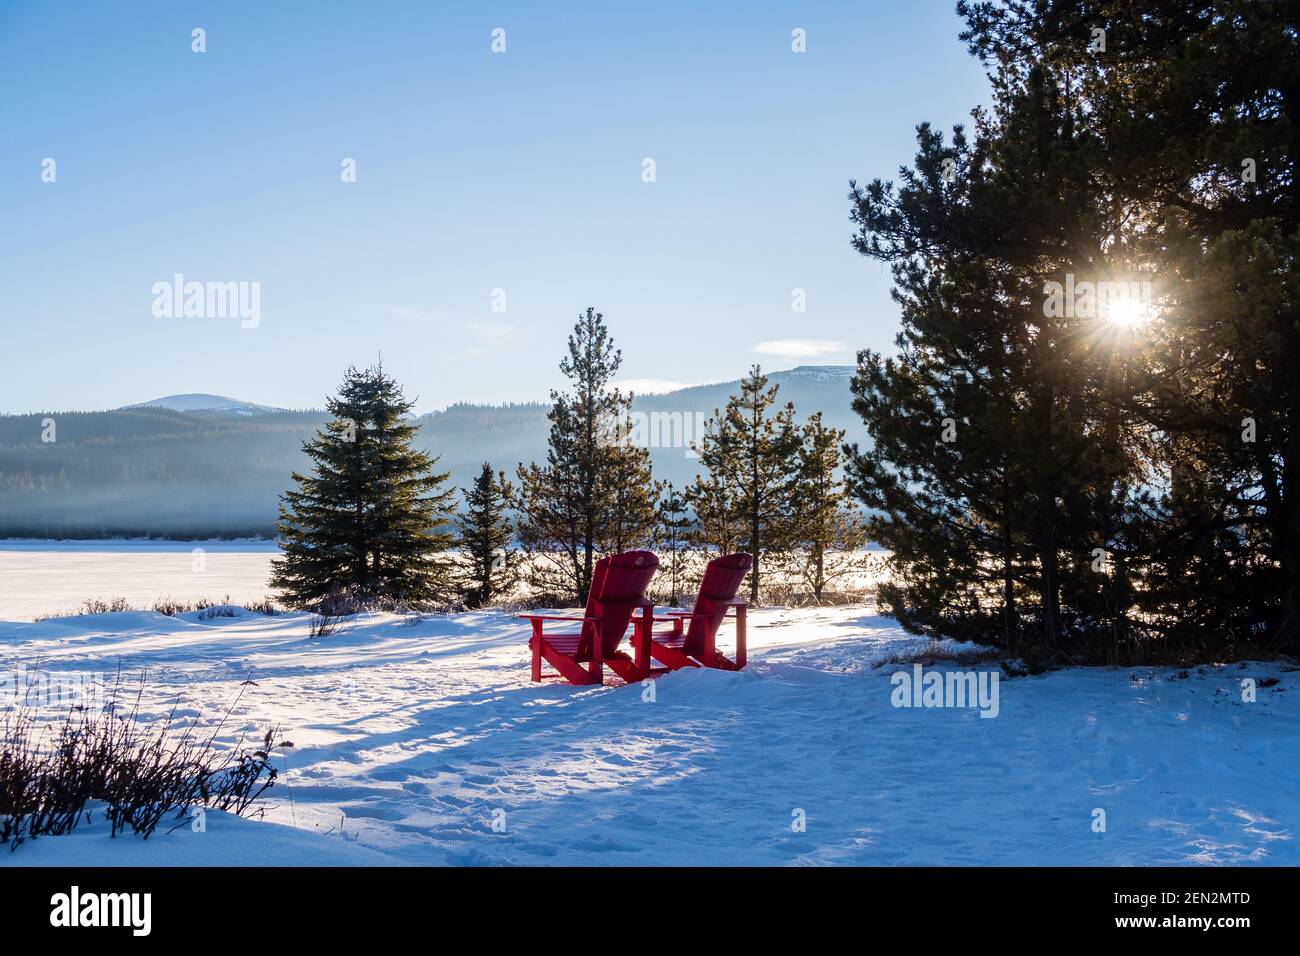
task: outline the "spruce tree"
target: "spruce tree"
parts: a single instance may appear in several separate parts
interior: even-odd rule
[[[725,409],[709,421],[697,451],[708,476],[698,476],[688,495],[698,514],[706,515],[721,528],[734,527],[740,534],[738,545],[754,557],[749,579],[751,601],[757,603],[762,579],[764,558],[785,552],[793,544],[795,527],[792,497],[798,465],[799,433],[793,422],[794,409],[791,403],[773,410],[779,385],[768,386],[768,380],[757,364],[741,382],[740,394],[732,396]]]
[[[477,608],[510,591],[516,579],[515,559],[510,550],[514,535],[508,512],[513,496],[513,487],[502,472],[494,473],[490,463],[484,462],[471,487],[462,489],[464,508],[457,521],[460,532],[460,545],[469,563],[463,594],[468,607]]]
[[[625,438],[631,400],[609,384],[621,364],[621,353],[615,348],[601,314],[589,307],[579,318],[568,340],[568,353],[559,366],[572,385],[567,392],[552,391],[548,456],[545,464],[519,465],[519,543],[530,556],[529,575],[533,588],[541,593],[562,595],[586,603],[594,565],[601,551],[634,546],[648,539],[652,529],[654,492],[647,449],[632,446]]]
[[[859,552],[867,544],[865,523],[840,472],[841,452],[845,431],[826,426],[819,411],[812,415],[802,430],[802,443],[799,449],[799,464],[793,497],[799,547],[794,556],[800,576],[818,602],[822,600],[828,587],[865,568],[865,561]]]
[[[312,606],[339,592],[361,602],[398,602],[418,606],[444,597],[451,588],[452,567],[446,553],[454,540],[446,528],[450,521],[453,490],[442,488],[449,474],[434,472],[435,459],[412,445],[419,427],[406,420],[414,403],[405,399],[398,384],[378,366],[361,370],[349,368],[337,396],[326,399],[332,420],[302,447],[313,463],[310,474],[292,473],[297,487],[282,495],[278,528],[282,554],[272,562],[271,584],[292,606]]]

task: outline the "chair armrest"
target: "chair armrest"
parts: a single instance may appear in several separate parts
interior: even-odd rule
[[[700,615],[705,612],[689,611],[663,611],[661,616],[665,618],[684,617],[692,617]],[[748,607],[747,602],[741,599],[733,599],[726,601],[720,601],[714,602],[719,606],[730,608]]]
[[[600,618],[584,617],[566,617],[560,616],[538,615],[518,614],[516,618],[534,621],[571,622],[598,622]]]

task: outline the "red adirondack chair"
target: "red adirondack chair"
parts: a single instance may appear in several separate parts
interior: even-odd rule
[[[628,683],[636,682],[649,676],[651,662],[648,641],[637,641],[635,658],[618,648],[637,608],[642,610],[641,620],[653,621],[653,603],[643,595],[658,566],[658,558],[650,551],[632,551],[598,560],[595,566],[587,604],[583,617],[519,615],[531,621],[532,681],[543,681],[542,660],[546,660],[558,673],[545,675],[563,677],[573,684],[603,684],[603,668],[606,664]],[[582,623],[578,630],[559,633],[543,633],[543,622]]]
[[[752,565],[752,555],[745,553],[735,553],[713,559],[706,568],[693,611],[669,611],[665,613],[672,626],[671,632],[654,634],[652,617],[636,621],[635,643],[639,647],[648,640],[651,657],[667,666],[656,671],[702,666],[730,670],[740,670],[746,665],[746,624],[747,602],[736,597],[739,587]],[[716,649],[718,632],[729,609],[734,609],[736,625],[736,655],[733,661]]]

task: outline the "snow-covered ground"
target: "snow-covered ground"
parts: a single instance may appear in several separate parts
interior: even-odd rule
[[[892,707],[892,674],[911,665],[872,665],[922,644],[866,607],[751,611],[751,666],[743,672],[689,671],[659,678],[652,696],[641,686],[572,687],[556,682],[531,684],[524,623],[495,611],[414,620],[388,614],[362,618],[328,638],[309,640],[306,615],[172,618],[140,612],[0,625],[0,673],[23,667],[52,673],[148,674],[145,715],[160,719],[179,695],[181,716],[215,723],[250,675],[253,680],[222,736],[229,742],[279,723],[292,743],[263,824],[210,813],[206,831],[108,838],[101,821],[71,836],[41,839],[0,855],[0,865],[172,863],[617,864],[1300,864],[1300,729],[1296,670],[1272,663],[1197,669],[1078,669],[1000,681],[997,718],[981,718],[977,710]],[[1279,679],[1250,703],[1242,700],[1242,679]]]

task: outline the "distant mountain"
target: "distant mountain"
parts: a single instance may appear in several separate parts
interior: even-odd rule
[[[159,408],[175,411],[224,415],[251,416],[285,411],[285,409],[262,405],[222,396],[203,393],[191,393],[168,396],[137,404],[124,406],[125,409],[150,408]]]
[[[779,385],[778,403],[792,402],[799,416],[804,416],[820,410],[828,422],[842,428],[860,427],[861,423],[852,412],[849,385],[855,370],[853,366],[801,366],[794,369],[768,373],[769,385]],[[688,387],[670,392],[636,397],[634,409],[649,411],[696,411],[711,416],[715,410],[723,408],[731,396],[739,391],[739,380]]]
[[[192,538],[273,535],[279,494],[291,484],[290,472],[309,467],[301,446],[329,417],[323,410],[288,411],[224,396],[195,394],[170,396],[112,411],[0,415],[0,537],[45,537],[60,538],[134,536]],[[484,460],[511,475],[519,462],[545,460],[548,434],[547,403],[480,405],[461,403],[420,417],[419,444],[435,455],[456,486],[467,486]],[[732,381],[637,397],[634,404],[657,475],[683,487],[698,473],[698,462],[689,452],[689,442],[699,438],[703,424],[739,387]],[[850,409],[849,381],[854,369],[844,366],[808,366],[769,374],[781,402],[793,401],[799,421],[820,410],[828,424],[846,430],[849,441],[865,442],[865,429]],[[44,418],[56,420],[55,442],[42,441]]]
[[[730,397],[739,391],[739,381],[734,381],[689,387],[668,393],[640,396],[634,400],[633,409],[649,416],[651,455],[656,476],[669,479],[679,487],[691,482],[698,471],[698,462],[681,443],[665,440],[673,437],[669,433],[677,419],[664,422],[665,417],[681,413],[683,429],[689,439],[700,439],[703,422],[725,406]],[[848,440],[863,443],[867,440],[864,424],[852,411],[849,384],[855,369],[849,366],[802,366],[794,369],[768,373],[769,383],[779,386],[778,403],[793,402],[797,420],[802,421],[815,412],[822,412],[825,425],[844,429]]]
[[[484,460],[511,473],[518,462],[543,461],[547,451],[549,403],[530,403],[496,406],[461,403],[421,417],[421,440],[431,452],[441,455],[440,467],[449,468],[456,484],[466,484]],[[727,403],[730,396],[739,391],[739,381],[734,381],[689,387],[670,392],[635,397],[632,410],[641,415],[656,477],[669,479],[679,487],[691,482],[698,471],[698,460],[688,453],[691,441],[700,439],[704,422]],[[854,369],[848,366],[808,366],[769,374],[770,383],[779,386],[778,401],[792,401],[800,420],[819,410],[828,426],[845,429],[849,441],[865,441],[865,427],[852,411],[849,385]]]

